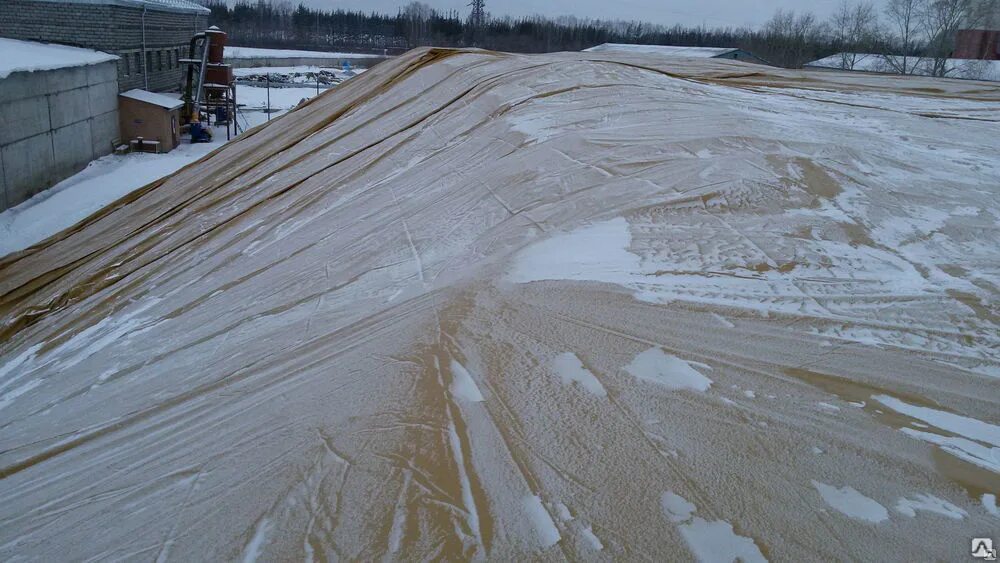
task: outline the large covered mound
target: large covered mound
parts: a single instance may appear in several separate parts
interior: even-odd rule
[[[570,53],[534,56],[424,49],[379,66],[33,248],[0,261],[0,559],[283,560],[473,558],[690,559],[953,559],[967,556],[968,538],[996,530],[1000,484],[1000,231],[1000,91],[985,83],[783,71],[721,60],[665,59],[629,53]]]

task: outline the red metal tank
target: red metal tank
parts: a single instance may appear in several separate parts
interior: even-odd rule
[[[227,40],[227,34],[215,26],[212,27],[205,31],[210,43],[208,63],[222,64],[224,59],[224,50]]]
[[[956,46],[953,54],[953,58],[964,59],[1000,60],[1000,30],[967,29],[957,31]]]
[[[207,64],[205,82],[211,84],[222,84],[226,85],[231,84],[234,80],[231,64],[217,64],[211,62]]]

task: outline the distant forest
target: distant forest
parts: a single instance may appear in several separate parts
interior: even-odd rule
[[[212,11],[210,22],[229,32],[231,44],[240,46],[398,54],[417,46],[480,47],[493,50],[530,53],[580,50],[606,42],[742,48],[778,66],[796,68],[807,62],[844,51],[869,52],[903,51],[909,55],[925,46],[907,37],[902,43],[889,32],[891,25],[883,32],[875,5],[864,2],[850,3],[845,0],[839,13],[824,22],[811,14],[778,10],[768,23],[758,29],[744,28],[670,27],[639,22],[606,21],[565,17],[553,19],[538,17],[487,17],[483,27],[473,26],[467,16],[456,11],[440,12],[421,2],[411,2],[393,15],[339,10],[325,11],[294,4],[287,0],[239,0],[230,7],[225,0],[201,0]],[[916,6],[943,3],[996,8],[996,0],[889,0],[906,2]]]

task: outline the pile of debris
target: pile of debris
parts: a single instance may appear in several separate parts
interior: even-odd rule
[[[269,86],[273,88],[312,86],[318,85],[324,88],[335,86],[352,77],[356,76],[358,72],[352,69],[343,70],[330,68],[308,67],[282,67],[270,68],[263,67],[259,68],[252,68],[236,69],[234,72],[237,78],[237,84],[247,86]]]

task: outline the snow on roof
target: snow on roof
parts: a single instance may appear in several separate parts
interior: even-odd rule
[[[106,5],[114,5],[128,7],[144,8],[152,10],[204,14],[208,14],[212,11],[190,0],[35,0],[33,1],[79,4]]]
[[[62,45],[26,41],[4,38],[0,38],[0,79],[6,78],[10,74],[14,72],[27,72],[51,70],[70,67],[92,65],[117,60],[117,56],[98,51]]]
[[[839,70],[899,74],[904,62],[903,56],[862,53],[840,53],[805,64],[806,68],[838,69]],[[968,59],[947,59],[946,64],[946,77],[963,79],[993,81],[1000,81],[1000,61],[995,61]],[[906,73],[923,76],[933,76],[933,59],[921,57],[907,57],[905,67],[915,69]]]
[[[680,46],[650,45],[606,43],[586,49],[585,52],[596,52],[619,51],[682,57],[689,57],[712,58],[722,56],[738,50],[737,48],[696,47]]]
[[[226,47],[225,52],[225,59],[232,59],[267,58],[333,58],[337,59],[346,58],[374,58],[381,57],[383,55],[335,52],[296,50],[266,49],[260,48],[238,47]]]
[[[123,93],[120,96],[158,106],[162,107],[169,110],[175,109],[183,105],[183,100],[166,95],[151,92],[139,89],[134,89]]]

